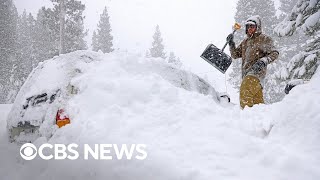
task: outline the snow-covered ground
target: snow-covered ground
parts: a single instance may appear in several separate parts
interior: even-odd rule
[[[79,93],[68,101],[68,110],[72,120],[71,124],[57,130],[51,139],[40,138],[34,143],[38,145],[45,143],[62,143],[93,144],[97,143],[136,144],[141,143],[147,145],[148,158],[142,161],[136,160],[51,160],[47,161],[38,159],[30,161],[22,160],[19,153],[20,146],[8,143],[5,130],[5,117],[10,106],[6,105],[0,106],[0,144],[1,160],[0,167],[0,179],[6,180],[25,179],[39,180],[46,179],[115,179],[119,180],[128,179],[162,180],[166,179],[199,180],[217,179],[222,180],[265,180],[303,179],[314,180],[320,179],[320,116],[319,112],[320,102],[318,97],[320,93],[320,72],[316,73],[309,83],[295,87],[283,101],[272,105],[260,105],[241,111],[238,105],[232,106],[221,105],[210,96],[206,96],[202,94],[177,87],[161,76],[151,65],[165,63],[158,59],[146,59],[137,55],[122,53],[115,53],[107,55],[96,55],[103,60],[87,63],[82,74],[71,81],[79,88]],[[270,129],[271,124],[274,125],[269,135],[265,137],[264,132]]]

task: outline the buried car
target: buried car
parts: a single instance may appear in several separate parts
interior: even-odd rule
[[[46,134],[47,138],[51,136],[52,129],[48,129],[40,131],[40,125],[48,119],[51,125],[56,125],[60,127],[70,123],[70,120],[67,113],[65,111],[63,106],[65,100],[76,93],[74,86],[69,85],[65,90],[58,89],[55,91],[47,93],[43,93],[32,96],[25,99],[25,103],[21,106],[20,102],[18,107],[14,106],[12,107],[17,109],[11,111],[12,113],[8,118],[8,124],[9,138],[11,142],[15,141],[22,142],[31,142],[40,136]],[[62,97],[66,98],[63,100],[60,98]],[[14,114],[19,113],[20,114]]]
[[[58,56],[39,64],[32,72],[20,90],[17,96],[7,119],[7,125],[10,141],[15,142],[32,142],[39,137],[43,137],[50,138],[58,128],[77,120],[72,118],[72,114],[67,113],[70,107],[69,100],[75,97],[82,95],[81,93],[87,84],[85,81],[89,79],[78,77],[87,77],[86,71],[90,69],[94,71],[94,76],[90,75],[90,78],[101,79],[100,83],[108,83],[108,81],[112,81],[112,77],[103,76],[96,71],[97,67],[102,66],[103,71],[108,68],[116,74],[123,71],[131,73],[139,72],[155,74],[168,82],[174,86],[187,90],[211,96],[214,101],[220,103],[220,97],[213,87],[200,77],[190,72],[180,69],[169,63],[164,62],[162,59],[153,58],[149,59],[136,55],[129,56],[125,53],[115,52],[109,54],[105,54],[88,51],[77,51],[71,53]],[[112,86],[105,86],[103,93],[107,94],[108,90],[112,89]],[[112,69],[114,64],[118,64],[119,69]],[[80,78],[83,86],[79,87]],[[144,63],[139,63],[140,59]],[[86,109],[80,109],[81,112]]]
[[[71,82],[72,78],[82,73],[79,66],[93,61],[94,55],[92,54],[86,55],[86,53],[78,53],[78,56],[70,55],[62,55],[40,63],[30,74],[24,84],[21,88],[9,113],[7,119],[7,128],[9,136],[9,140],[12,142],[31,142],[42,136],[49,138],[51,137],[55,129],[70,123],[70,120],[65,108],[67,102],[73,95],[77,94],[78,90]]]

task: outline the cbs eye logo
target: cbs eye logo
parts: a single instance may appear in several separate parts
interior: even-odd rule
[[[37,154],[37,150],[36,146],[30,143],[25,143],[27,144],[22,145],[20,149],[20,154],[23,159],[27,160],[31,160],[35,158]]]

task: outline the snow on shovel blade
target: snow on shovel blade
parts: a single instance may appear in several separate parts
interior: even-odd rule
[[[224,74],[227,70],[231,64],[232,60],[231,57],[223,52],[213,44],[209,44],[205,50],[200,57],[207,61],[207,62],[213,66],[217,69]]]

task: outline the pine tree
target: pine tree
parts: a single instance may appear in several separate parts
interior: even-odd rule
[[[60,0],[52,0],[54,7],[52,8],[48,8],[42,7],[39,11],[37,15],[35,30],[35,46],[36,52],[35,54],[37,61],[35,64],[40,61],[51,58],[54,56],[59,55],[60,46],[60,26],[61,16]],[[88,49],[84,38],[87,34],[87,30],[84,29],[84,17],[83,12],[85,9],[85,5],[82,4],[81,1],[73,0],[64,0],[65,2],[66,13],[65,20],[65,28],[64,39],[65,53],[74,52],[72,51]]]
[[[24,81],[32,70],[32,69],[34,65],[35,57],[34,58],[35,50],[35,43],[33,38],[34,36],[33,35],[35,27],[35,20],[31,14],[27,15],[28,14],[25,10],[19,19],[18,28],[18,48],[17,53],[18,51],[17,58],[17,62],[18,62],[17,66],[20,72],[18,76],[19,76],[19,80],[23,83]]]
[[[51,8],[47,8],[43,7],[38,11],[35,27],[34,39],[35,41],[35,48],[36,52],[35,55],[35,59],[39,62],[48,59],[52,58],[54,56],[59,55],[59,27],[58,22],[59,16],[53,12]]]
[[[304,51],[301,52],[294,56],[287,65],[283,74],[285,74],[284,78],[288,80],[295,79],[310,79],[316,71],[317,67],[319,66],[320,50],[320,13],[320,1],[304,0],[299,0],[296,4],[292,10],[284,20],[275,28],[275,32],[280,36],[292,36],[296,34],[300,30],[304,32],[309,38],[308,42]]]
[[[297,2],[297,0],[280,0],[280,4],[281,4],[279,8],[280,12],[281,10],[281,15],[280,19],[283,19],[290,13],[294,6]]]
[[[65,41],[65,21],[66,11],[66,7],[65,0],[59,0],[60,14],[60,20],[59,18],[60,26],[60,30],[59,34],[60,32],[59,39],[60,39],[59,54],[64,54],[66,52]]]
[[[320,3],[319,1],[309,0],[299,0],[296,4],[292,10],[285,19],[285,20],[280,23],[275,29],[275,30],[279,36],[290,36],[294,34],[297,30],[301,30],[305,32],[307,35],[311,36],[318,32],[320,27],[319,18],[319,9]]]
[[[66,10],[65,27],[64,41],[65,45],[65,52],[67,53],[72,52],[78,50],[82,50],[87,49],[87,46],[85,41],[84,38],[87,34],[87,30],[84,29],[84,21],[85,15],[84,17],[83,13],[85,9],[85,5],[80,2],[82,1],[74,0],[64,0]],[[60,44],[60,18],[61,8],[60,6],[61,0],[50,0],[53,2],[54,6],[53,10],[53,14],[50,19],[54,19],[56,21],[50,23],[55,24],[55,30],[51,29],[55,34],[56,39],[55,40],[55,44]]]
[[[27,19],[28,25],[28,36],[30,36],[30,43],[32,47],[29,52],[31,53],[29,54],[30,60],[31,70],[36,67],[39,61],[37,59],[36,55],[37,51],[35,47],[36,45],[36,38],[37,34],[35,34],[36,30],[36,20],[30,12]]]
[[[285,95],[284,91],[285,83],[283,80],[277,77],[277,73],[279,69],[281,69],[282,62],[280,58],[274,62],[268,65],[267,69],[268,68],[266,76],[264,82],[265,83],[264,86],[263,90],[264,94],[264,100],[266,104],[269,104],[277,102],[282,100]]]
[[[17,38],[17,24],[18,14],[16,9],[12,1],[13,0],[0,0],[0,10],[1,14],[0,19],[0,40],[1,38],[0,45],[0,103],[7,103],[7,98],[9,94],[13,87],[13,81],[11,77],[11,73],[13,68],[14,68],[14,64],[16,60],[16,54],[17,44],[16,46]]]
[[[269,88],[265,88],[265,93],[269,98],[265,100],[270,103],[270,98],[272,98],[273,102],[280,101],[285,95],[283,90],[286,85],[287,76],[288,78],[287,66],[290,60],[295,56],[297,52],[303,51],[305,48],[305,43],[308,39],[308,37],[300,32],[299,33],[295,33],[290,36],[285,37],[277,38],[279,49],[280,54],[277,61],[268,67],[268,73],[266,77],[266,80],[269,84]],[[293,8],[297,2],[297,0],[290,1],[288,0],[280,0],[281,4],[280,8],[279,8],[282,12],[280,19],[284,19],[288,15],[290,14]],[[273,72],[271,75],[269,72]]]
[[[66,1],[66,16],[67,14],[66,23],[66,34],[65,32],[66,40],[66,52],[72,52],[78,50],[83,50],[87,49],[87,45],[85,40],[84,39],[87,34],[88,30],[84,30],[84,21],[85,15],[84,17],[83,13],[85,9],[85,5],[80,2],[82,1],[73,0],[70,0]]]
[[[111,34],[111,26],[109,20],[110,18],[108,14],[107,8],[105,7],[103,12],[100,16],[100,19],[97,30],[97,33],[94,38],[93,36],[92,43],[93,41],[92,47],[93,45],[93,50],[96,51],[100,50],[105,53],[109,53],[113,51],[114,49],[112,48],[113,44],[113,37]]]
[[[160,29],[158,24],[156,27],[156,30],[153,36],[152,48],[151,46],[150,51],[151,58],[152,57],[159,57],[165,59],[166,57],[164,51],[164,45],[162,44],[163,38],[162,40]]]
[[[176,57],[174,53],[175,52],[170,52],[169,55],[168,59],[168,63],[174,63],[176,61]]]
[[[10,94],[10,98],[12,101],[15,97],[18,91],[32,70],[34,66],[35,61],[35,55],[36,51],[35,50],[34,32],[35,28],[35,20],[31,14],[27,15],[26,11],[25,10],[21,16],[20,16],[18,21],[17,40],[16,60],[14,64],[13,63],[14,70],[11,77],[14,83],[13,84],[12,91]]]
[[[97,52],[99,50],[98,45],[98,37],[96,33],[96,31],[94,31],[92,37],[92,50]]]
[[[168,63],[170,63],[179,68],[183,65],[182,64],[179,58],[175,56],[174,52],[170,52],[169,55],[168,59]]]

